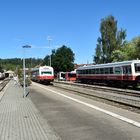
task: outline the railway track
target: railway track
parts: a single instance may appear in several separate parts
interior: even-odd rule
[[[67,82],[63,82],[55,81],[53,85],[56,87],[66,89],[64,90],[68,90],[76,94],[81,94],[79,95],[86,96],[88,98],[93,98],[100,101],[107,103],[112,104],[116,106],[122,107],[129,110],[134,111],[138,113],[140,113],[140,91],[131,90],[127,89],[120,89],[108,87],[94,85],[90,85],[77,83]]]
[[[6,85],[7,85],[10,80],[8,79],[6,79],[0,82],[0,93]]]

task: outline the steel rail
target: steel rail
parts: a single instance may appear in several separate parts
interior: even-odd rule
[[[7,79],[3,80],[0,84],[0,93],[6,85],[7,85],[10,80],[11,79]]]
[[[140,109],[140,94],[137,90],[136,93],[133,91],[131,93],[131,90],[125,90],[119,89],[119,90],[112,88],[103,87],[99,86],[95,86],[79,84],[75,83],[77,84],[71,82],[67,83],[69,82],[54,82],[54,86],[56,87],[63,88],[63,89],[71,91],[76,92],[84,96],[84,95],[90,97],[94,97],[98,98],[112,102],[120,104],[131,107],[135,108]]]

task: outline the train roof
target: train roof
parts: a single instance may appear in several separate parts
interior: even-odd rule
[[[47,65],[38,67],[34,68],[31,68],[31,71],[36,71],[40,69],[48,68],[49,69],[53,69],[53,67],[49,66],[45,66]]]
[[[131,65],[133,63],[140,63],[140,60],[132,60],[128,61],[116,62],[111,63],[101,64],[87,66],[83,66],[76,69],[78,70],[83,69],[89,69],[96,68],[109,67],[116,66],[127,65]]]

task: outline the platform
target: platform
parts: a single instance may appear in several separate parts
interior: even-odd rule
[[[59,138],[57,135],[51,128],[45,119],[44,120],[40,113],[32,102],[29,97],[27,97],[23,98],[23,88],[18,85],[14,85],[14,81],[12,79],[4,89],[4,91],[0,92],[0,140],[58,140]]]

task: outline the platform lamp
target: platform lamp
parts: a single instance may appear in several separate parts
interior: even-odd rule
[[[26,70],[25,64],[25,49],[27,48],[31,48],[31,46],[27,45],[21,47],[24,49],[23,52],[24,52],[23,57],[23,98],[26,97],[26,73],[25,68]]]
[[[51,43],[52,39],[49,35],[47,38],[47,39],[49,43],[49,48],[51,48]],[[50,61],[50,65],[51,67],[51,62],[52,64],[51,59],[51,51],[50,53],[50,58],[49,56]]]

